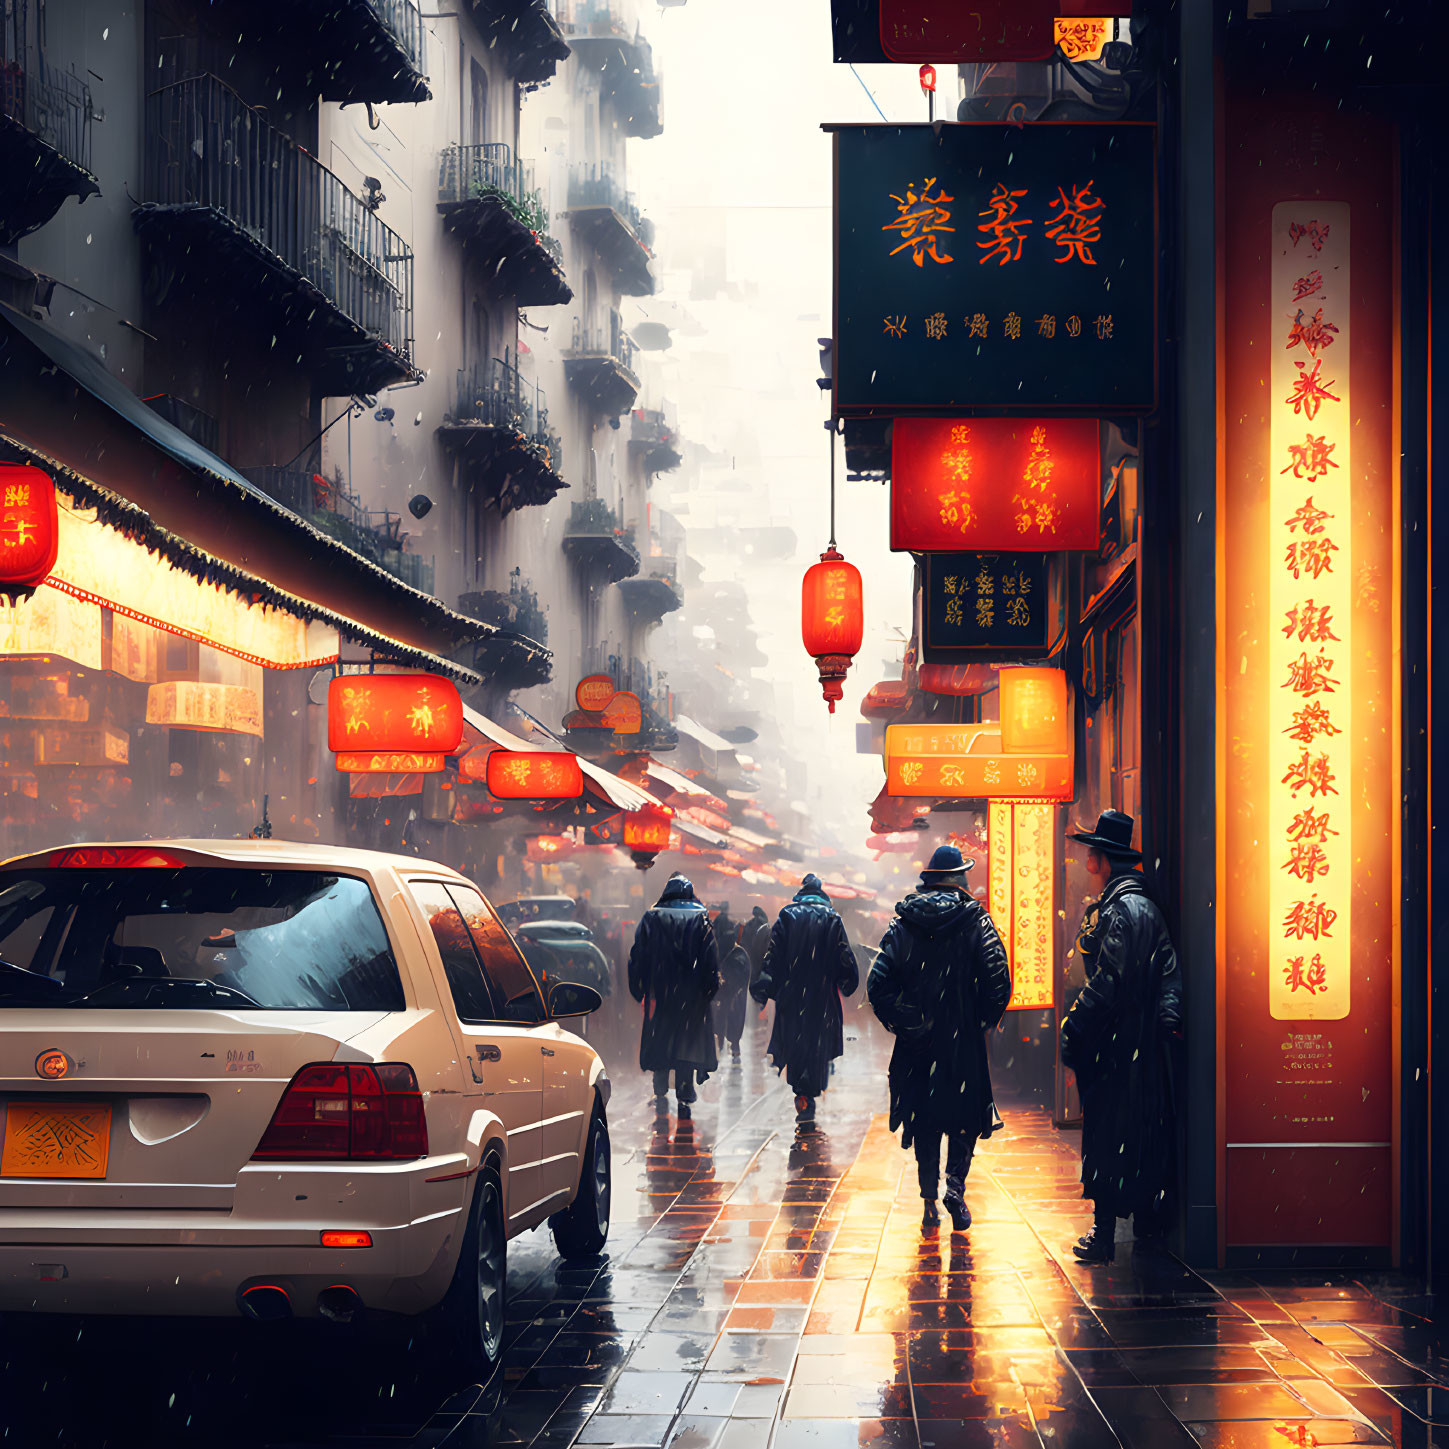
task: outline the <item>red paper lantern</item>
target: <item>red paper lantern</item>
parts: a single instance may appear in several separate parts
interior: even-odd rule
[[[860,649],[863,637],[862,581],[859,571],[832,546],[822,553],[820,562],[810,567],[803,580],[802,599],[802,635],[806,651],[816,660],[823,696],[833,714],[836,702],[843,697],[842,683],[854,656]]]
[[[328,688],[328,747],[335,752],[409,752],[445,755],[455,751],[463,738],[463,708],[456,686],[444,677],[427,674],[353,674],[334,677]]]
[[[918,683],[922,692],[961,697],[985,693],[997,685],[997,675],[990,665],[979,663],[966,664],[921,664],[918,673]]]
[[[42,582],[55,566],[59,546],[58,513],[54,484],[47,474],[31,465],[0,465],[0,587],[30,589]]]
[[[911,691],[903,679],[880,681],[870,688],[860,706],[862,716],[868,719],[886,718],[898,713],[910,704]]]
[[[578,757],[570,752],[533,752],[494,750],[488,755],[486,763],[486,782],[490,793],[497,799],[557,800],[578,798],[583,792],[583,778]]]
[[[934,66],[929,63],[920,65],[919,72],[920,87],[923,93],[934,93],[936,89],[937,74]]]
[[[654,855],[668,848],[671,834],[672,812],[653,806],[645,806],[638,810],[624,813],[623,840],[625,847],[635,853]]]

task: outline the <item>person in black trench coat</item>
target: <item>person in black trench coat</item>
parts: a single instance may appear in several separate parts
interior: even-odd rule
[[[751,995],[761,1006],[774,999],[775,1014],[768,1050],[778,1071],[784,1071],[796,1099],[797,1122],[806,1128],[814,1122],[816,1097],[828,1087],[831,1063],[844,1053],[841,997],[853,994],[859,983],[859,970],[842,921],[831,903],[818,876],[807,873],[792,902],[784,907],[775,923],[759,974],[750,986]]]
[[[717,943],[705,906],[696,897],[690,880],[677,874],[668,881],[658,902],[641,918],[627,965],[630,994],[645,1007],[639,1058],[641,1068],[653,1073],[657,1112],[666,1111],[670,1071],[674,1073],[678,1119],[689,1120],[696,1087],[718,1068],[710,1005],[720,986]]]
[[[1062,1060],[1075,1072],[1082,1103],[1083,1196],[1095,1202],[1095,1227],[1073,1247],[1077,1257],[1092,1264],[1113,1261],[1116,1218],[1132,1216],[1137,1240],[1158,1238],[1169,1222],[1169,1190],[1174,1178],[1175,1137],[1170,1041],[1181,1030],[1181,981],[1175,952],[1163,918],[1137,869],[1142,854],[1131,847],[1133,819],[1119,811],[1103,812],[1094,831],[1073,833],[1074,839],[1089,846],[1087,870],[1104,888],[1084,922],[1079,942],[1087,974],[1086,984],[1064,1019],[1061,1030]]]
[[[939,1225],[937,1203],[942,1135],[947,1139],[945,1203],[956,1231],[966,1230],[972,1220],[964,1199],[964,1184],[977,1140],[999,1130],[984,1036],[1000,1022],[1011,995],[1011,972],[1005,949],[989,915],[965,888],[965,873],[974,865],[953,846],[941,846],[921,873],[920,889],[899,903],[867,981],[868,998],[879,1020],[896,1038],[889,1069],[891,1131],[901,1126],[903,1148],[915,1147],[925,1229]]]

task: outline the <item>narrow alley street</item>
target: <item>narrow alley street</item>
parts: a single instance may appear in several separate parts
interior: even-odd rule
[[[1069,1244],[1089,1222],[1078,1189],[1077,1139],[1035,1108],[1006,1109],[1007,1131],[982,1147],[967,1185],[974,1222],[968,1233],[922,1232],[912,1161],[888,1132],[883,1112],[886,1039],[852,1001],[847,1052],[813,1133],[794,1133],[788,1090],[764,1064],[759,1026],[740,1066],[727,1065],[703,1088],[693,1123],[655,1119],[645,1080],[623,1052],[611,1052],[615,1199],[609,1251],[596,1265],[565,1266],[542,1231],[510,1244],[508,1341],[501,1374],[488,1386],[450,1384],[428,1343],[369,1342],[377,1397],[363,1395],[355,1342],[330,1326],[67,1320],[5,1323],[0,1391],[6,1444],[218,1443],[567,1448],[574,1445],[685,1449],[942,1449],[1205,1445],[1216,1449],[1350,1443],[1449,1444],[1444,1384],[1449,1378],[1425,1304],[1389,1278],[1205,1276],[1121,1242],[1114,1266],[1092,1269],[1072,1260]]]

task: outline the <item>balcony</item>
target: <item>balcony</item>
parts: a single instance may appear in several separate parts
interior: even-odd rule
[[[449,229],[459,236],[481,271],[522,306],[559,305],[573,297],[562,268],[562,247],[548,232],[548,210],[534,184],[531,169],[515,159],[506,142],[452,147],[441,153],[438,209]]]
[[[571,506],[569,520],[562,546],[567,557],[582,569],[609,584],[638,573],[641,561],[633,536],[633,530],[622,525],[616,513],[602,499],[579,500]]]
[[[387,510],[366,510],[352,493],[321,474],[290,468],[267,466],[240,470],[247,479],[278,502],[317,528],[414,588],[431,595],[434,582],[434,563],[406,550],[407,535],[402,532],[402,517]]]
[[[657,286],[652,267],[654,227],[642,214],[633,196],[625,190],[608,167],[577,166],[571,170],[568,191],[568,215],[577,232],[598,254],[613,273],[623,295],[638,296],[651,295]]]
[[[201,76],[165,87],[148,97],[144,200],[133,212],[134,226],[148,248],[152,291],[159,303],[215,312],[220,302],[250,316],[283,347],[293,348],[325,397],[367,393],[419,374],[412,361],[412,253],[399,236],[333,174],[214,76]]]
[[[653,63],[652,49],[638,28],[629,24],[616,0],[573,0],[566,21],[569,43],[582,64],[600,74],[603,93],[612,99],[623,117],[627,136],[646,139],[662,134],[660,82]]]
[[[458,460],[463,479],[504,516],[516,508],[545,504],[567,485],[561,476],[561,444],[550,428],[542,389],[525,379],[509,360],[489,359],[486,363],[458,373],[457,403],[436,431],[441,445]]]
[[[619,581],[617,585],[635,619],[650,624],[660,622],[665,615],[680,608],[683,602],[683,590],[677,576],[677,559],[659,550],[643,558],[640,573]]]
[[[324,11],[289,0],[208,0],[207,10],[216,18],[216,31],[231,45],[265,62],[276,84],[285,91],[316,95],[326,102],[418,103],[431,99],[426,72],[424,24],[418,0],[331,0]]]
[[[671,471],[683,462],[682,441],[662,409],[635,409],[632,414],[629,447],[631,453],[641,458],[646,472],[650,474]]]
[[[570,349],[564,354],[566,380],[606,415],[620,416],[631,408],[639,392],[640,382],[635,369],[636,348],[625,331],[619,313],[610,311],[608,326],[586,326],[582,318],[575,318]]]
[[[552,656],[545,646],[548,629],[547,617],[534,590],[522,580],[521,571],[514,569],[508,592],[493,590],[466,593],[458,599],[459,612],[494,626],[499,632],[476,644],[472,667],[483,674],[516,690],[548,682],[552,676]]]
[[[475,21],[489,42],[503,53],[510,76],[526,86],[538,86],[552,78],[558,65],[570,56],[570,47],[553,13],[554,0],[471,0]]]
[[[23,58],[6,45],[0,60],[0,245],[10,246],[51,219],[70,196],[82,202],[100,189],[89,168],[92,113],[90,92],[86,84],[70,73],[46,70],[36,55]],[[1,45],[9,34],[0,34]]]

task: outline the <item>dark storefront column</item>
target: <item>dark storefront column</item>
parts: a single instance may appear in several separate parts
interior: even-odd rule
[[[1217,1014],[1219,965],[1217,947],[1217,670],[1218,270],[1216,235],[1219,118],[1216,97],[1217,27],[1212,0],[1187,0],[1178,8],[1176,124],[1169,127],[1176,175],[1164,189],[1175,244],[1164,261],[1177,286],[1171,298],[1175,346],[1163,352],[1177,367],[1163,380],[1176,412],[1175,464],[1179,482],[1177,522],[1176,552],[1179,679],[1175,702],[1177,739],[1180,798],[1176,939],[1184,976],[1187,1074],[1183,1120],[1184,1254],[1193,1265],[1215,1264],[1218,1256],[1217,1178]]]

